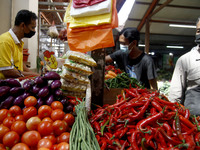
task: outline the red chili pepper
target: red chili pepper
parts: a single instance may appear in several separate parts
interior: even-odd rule
[[[163,112],[164,114],[164,107],[163,110],[160,112],[154,115],[142,120],[137,123],[136,128],[137,129],[141,131],[144,130],[143,128],[152,123],[154,123],[159,119],[163,117],[164,116]]]
[[[159,131],[163,136],[166,140],[174,145],[177,145],[182,143],[182,142],[175,140],[171,137],[168,135],[167,134],[162,128],[157,129],[159,130]]]
[[[131,122],[140,118],[143,116],[150,103],[150,100],[147,100],[146,102],[138,113],[138,114],[133,116],[129,116],[128,120],[127,118],[126,120],[129,122]]]
[[[96,120],[93,124],[95,129],[98,131],[102,130],[101,129],[99,124]]]
[[[200,147],[200,142],[199,144],[200,140],[200,132],[199,132],[195,134],[195,141],[198,147],[199,145]]]
[[[122,144],[122,146],[120,150],[125,150],[125,146],[126,147],[128,143],[127,140],[123,142],[125,143]]]
[[[184,148],[188,149],[189,147],[189,150],[194,150],[196,146],[196,144],[195,144],[193,135],[184,135],[185,140],[186,138],[186,143],[183,143],[176,146],[176,147],[180,148]]]
[[[117,138],[121,139],[125,134],[128,130],[127,126],[126,128],[116,131],[113,135],[111,139],[116,138]]]
[[[125,109],[124,108],[128,109],[130,107],[134,107],[143,106],[145,104],[143,103],[138,103],[140,102],[136,103],[132,103],[128,102],[130,103],[126,103],[118,108],[121,110]]]
[[[173,106],[176,104],[174,103],[160,99],[159,97],[155,97],[153,98],[162,104],[166,105]]]
[[[180,122],[179,115],[177,112],[175,119],[175,129],[177,130],[175,130],[179,139],[184,142],[185,142],[185,138],[184,140],[181,130],[181,127]]]
[[[133,149],[134,150],[139,150],[139,148],[137,144],[137,139],[138,141],[137,136],[137,134],[141,133],[140,132],[136,130],[132,133],[131,138],[131,146]]]
[[[126,89],[125,88],[126,93],[130,96],[134,98],[137,97],[138,97],[139,94],[137,93],[132,92],[130,88],[130,90]]]
[[[104,109],[101,109],[99,113],[95,113],[98,115],[93,116],[90,121],[92,123],[102,117],[104,113]]]
[[[163,108],[161,107],[159,103],[154,100],[151,102],[151,103],[153,107],[159,111],[159,112],[162,111]]]
[[[151,115],[154,115],[158,113],[156,110],[156,108],[152,107],[150,110]]]
[[[190,129],[183,133],[181,134],[186,135],[192,134],[195,130],[197,128],[193,127],[195,128]]]
[[[193,124],[187,119],[181,115],[179,117],[181,122],[185,123],[184,124],[190,128],[192,128],[196,125]]]
[[[163,124],[164,129],[165,128],[167,132],[168,137],[169,136],[172,136],[172,129],[170,125],[166,122]]]
[[[95,135],[98,142],[99,142],[100,138],[101,137],[97,134],[98,135]]]
[[[107,143],[105,139],[101,139],[101,144],[102,142],[101,149],[101,150],[105,150],[107,146]]]
[[[162,145],[162,147],[166,148],[167,146],[167,145],[163,136],[160,132],[157,132],[158,137],[161,145]]]

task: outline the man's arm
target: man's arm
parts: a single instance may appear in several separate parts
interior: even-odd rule
[[[109,63],[113,62],[112,57],[111,59],[110,55],[107,55],[105,58],[105,62],[108,63]]]
[[[22,72],[24,76],[28,76],[32,75],[39,76],[39,74],[34,72],[33,72],[29,69],[28,68],[24,62],[23,63],[23,72]]]
[[[157,90],[158,89],[157,84],[157,79],[155,78],[150,80],[149,79],[150,88],[153,89]]]

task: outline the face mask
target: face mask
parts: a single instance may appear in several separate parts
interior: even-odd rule
[[[128,45],[124,45],[120,44],[120,50],[124,51],[128,51]]]
[[[196,37],[195,42],[200,45],[200,34],[196,34]]]
[[[24,33],[24,37],[29,38],[30,38],[37,32],[31,31],[28,33]]]

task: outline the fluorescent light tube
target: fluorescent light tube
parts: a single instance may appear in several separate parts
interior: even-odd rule
[[[139,44],[139,47],[145,47],[145,45],[143,44]]]
[[[194,28],[195,30],[196,26],[192,25],[187,25],[173,24],[169,24],[170,27],[174,27],[187,28]]]
[[[119,27],[121,25],[124,25],[127,19],[132,8],[134,4],[135,0],[126,0],[123,5],[118,14],[119,23]]]
[[[168,48],[174,48],[183,49],[185,47],[181,46],[165,46]]]

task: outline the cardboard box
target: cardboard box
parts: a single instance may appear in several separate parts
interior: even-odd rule
[[[104,95],[103,104],[114,104],[115,103],[117,98],[116,99],[117,95],[121,94],[121,90],[122,92],[123,88],[112,88],[109,90],[105,88],[104,89]]]

